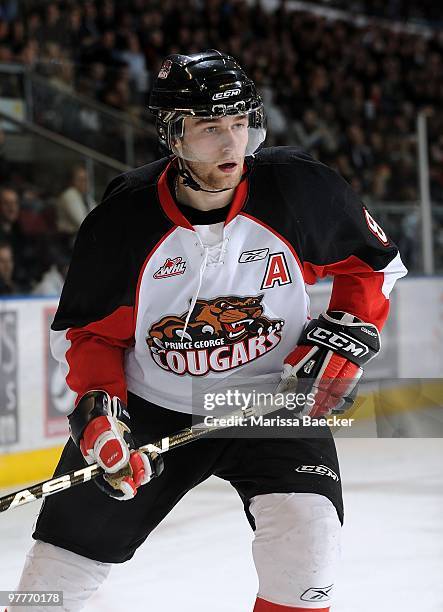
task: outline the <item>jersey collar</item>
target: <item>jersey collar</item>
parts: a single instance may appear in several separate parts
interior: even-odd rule
[[[164,212],[171,221],[176,225],[187,229],[194,230],[193,226],[186,218],[179,209],[173,196],[170,191],[167,178],[168,172],[175,160],[175,157],[167,165],[159,177],[157,184],[157,191],[160,204]],[[243,207],[248,195],[248,178],[246,177],[237,187],[234,192],[234,196],[225,222],[225,226],[229,223],[236,217]],[[246,165],[245,163],[243,171],[246,172]]]

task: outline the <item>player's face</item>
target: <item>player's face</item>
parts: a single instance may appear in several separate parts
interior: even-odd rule
[[[244,158],[248,141],[248,116],[238,115],[207,119],[186,118],[185,123],[184,135],[181,141],[181,148],[187,166],[195,176],[198,182],[207,186],[212,189],[223,189],[236,187],[242,175]]]

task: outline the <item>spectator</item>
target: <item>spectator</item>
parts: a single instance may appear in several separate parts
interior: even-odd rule
[[[19,198],[17,192],[11,187],[0,187],[0,240],[8,242],[15,251],[19,251],[22,246],[22,236],[18,221],[20,210]]]
[[[103,99],[104,103],[118,110],[125,111],[130,111],[129,105],[131,99],[129,83],[124,77],[121,77],[116,79],[105,93]]]
[[[0,125],[0,184],[5,182],[10,174],[10,164],[7,158],[5,148],[5,134]]]
[[[302,148],[310,150],[319,148],[325,142],[324,137],[324,133],[316,111],[309,109],[303,113],[302,121],[296,121],[294,125],[294,134],[296,141]]]
[[[70,93],[74,91],[74,66],[72,62],[68,60],[63,60],[56,68],[52,77],[48,80],[58,89],[63,92]]]
[[[97,9],[94,2],[91,0],[85,0],[83,7],[83,25],[84,33],[83,44],[87,46],[91,45],[99,36],[99,31],[97,21]]]
[[[69,256],[59,247],[53,247],[50,254],[53,262],[48,270],[45,271],[41,279],[34,288],[32,292],[33,295],[46,296],[60,296],[66,277],[69,265]]]
[[[115,67],[118,63],[118,55],[116,49],[116,35],[113,29],[104,31],[99,40],[95,42],[92,46],[85,49],[84,58],[82,59],[88,63],[98,62],[108,67]]]
[[[52,42],[62,44],[64,41],[65,30],[62,26],[62,19],[59,6],[56,2],[51,2],[46,5],[45,17],[37,33],[39,42],[44,43]]]
[[[17,287],[13,281],[14,263],[13,251],[9,243],[0,239],[0,296],[9,295],[17,293]]]
[[[56,222],[58,231],[71,237],[75,236],[83,220],[95,205],[95,204],[89,192],[88,178],[85,166],[77,165],[73,167],[68,187],[61,193],[56,202],[56,210],[57,218]]]
[[[361,127],[355,124],[350,124],[347,129],[347,145],[345,149],[356,171],[363,172],[372,166],[373,161],[370,147],[366,143],[365,135]]]
[[[282,111],[275,103],[273,90],[268,83],[259,84],[259,91],[266,109],[267,109],[267,117],[268,125],[271,135],[271,139],[268,139],[268,145],[276,145],[281,144],[285,141],[284,137],[287,127],[287,123]],[[259,79],[255,78],[255,83],[260,83]]]
[[[126,49],[119,53],[119,58],[129,66],[129,76],[137,94],[138,102],[143,101],[143,96],[147,91],[148,87],[147,70],[145,57],[141,50],[139,39],[137,35],[133,33],[127,35],[126,45]]]
[[[46,238],[55,232],[53,207],[49,205],[37,190],[32,185],[27,185],[22,192],[19,220],[21,230],[25,236],[40,238]]]
[[[8,243],[13,251],[15,271],[15,277],[18,283],[25,289],[29,288],[35,273],[39,263],[35,261],[35,246],[33,240],[25,236],[19,223],[20,209],[20,203],[16,190],[10,187],[0,187],[0,241]]]

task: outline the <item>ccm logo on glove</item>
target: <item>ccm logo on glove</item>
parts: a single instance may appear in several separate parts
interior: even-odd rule
[[[369,353],[369,348],[356,340],[320,327],[317,327],[307,333],[306,338],[314,343],[321,344],[330,348],[333,350],[340,349],[350,353],[356,357],[362,357]]]
[[[358,382],[363,372],[363,366],[380,351],[380,342],[378,330],[374,325],[362,321],[349,313],[338,311],[324,313],[309,323],[301,334],[297,347],[284,359],[284,367],[277,393],[297,392],[315,398],[314,404],[306,402],[299,412],[301,416],[322,416],[334,413],[342,413],[351,406],[355,399]]]

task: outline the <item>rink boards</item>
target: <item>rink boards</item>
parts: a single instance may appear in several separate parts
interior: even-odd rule
[[[443,370],[443,278],[418,278],[402,280],[394,290],[391,301],[391,313],[382,335],[382,351],[375,361],[368,364],[358,400],[353,410],[344,416],[354,418],[355,426],[348,431],[343,428],[336,432],[339,436],[358,436],[363,437],[399,435],[396,431],[406,431],[406,435],[418,436],[439,435],[443,428],[441,415],[443,402],[442,376]],[[0,488],[49,476],[68,434],[66,415],[72,410],[74,394],[67,388],[62,375],[49,351],[49,329],[58,301],[50,298],[0,299]],[[327,307],[330,291],[330,283],[321,283],[309,289],[311,300],[311,315],[315,316]]]

